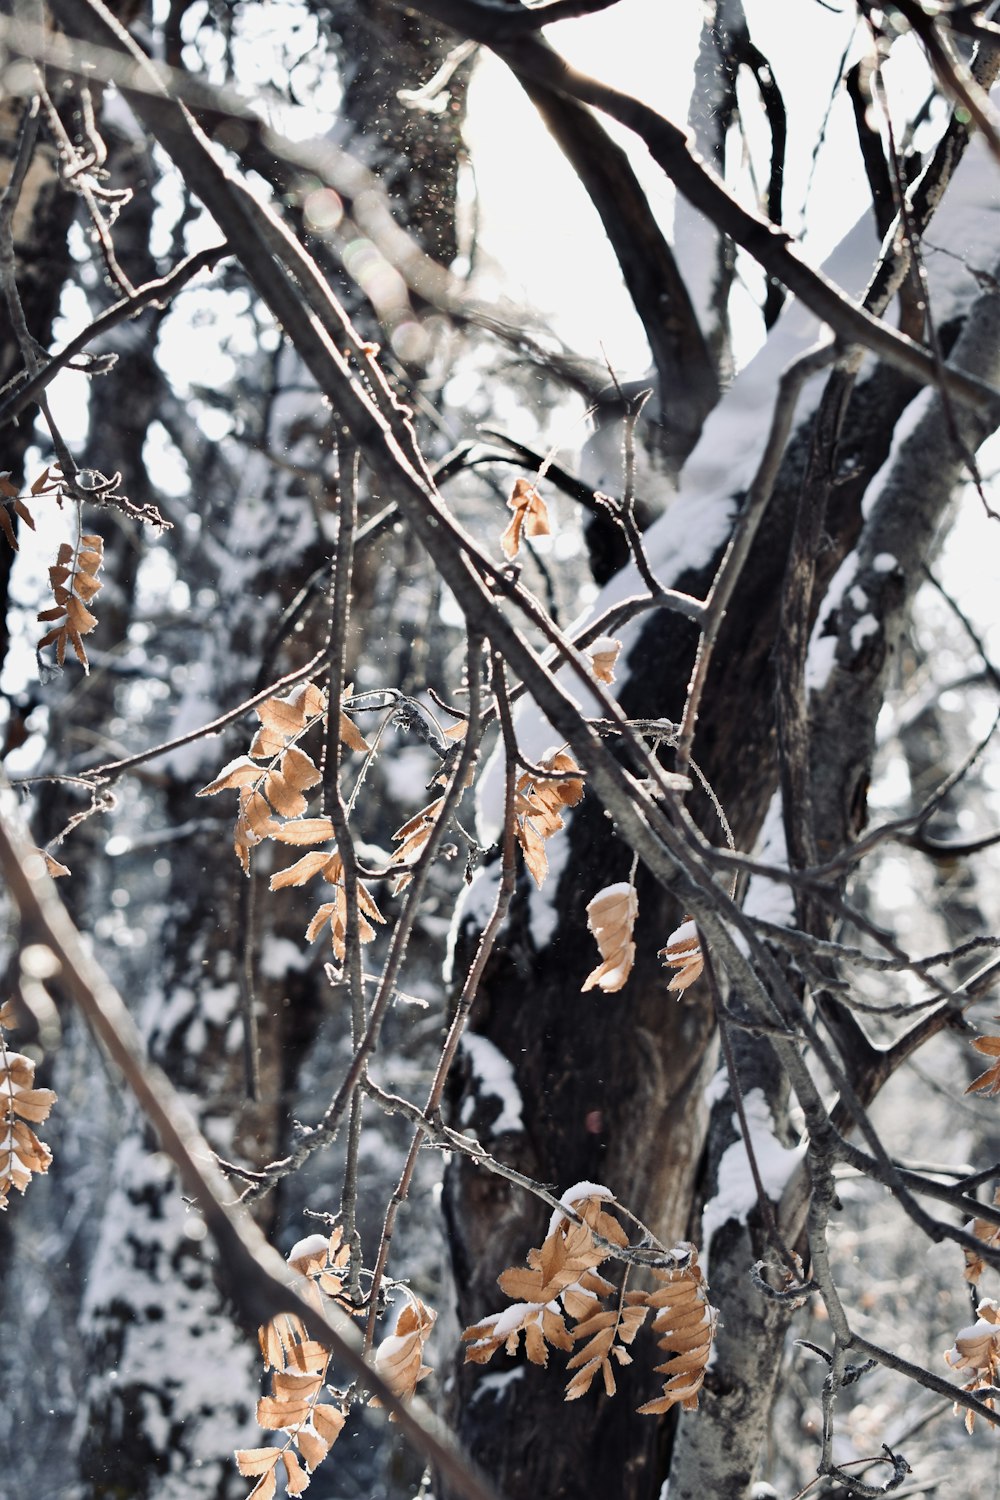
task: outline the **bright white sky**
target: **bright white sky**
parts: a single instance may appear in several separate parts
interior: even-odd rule
[[[484,220],[483,242],[511,278],[512,290],[547,313],[570,347],[599,360],[601,344],[624,374],[642,374],[648,358],[640,327],[619,281],[614,259],[586,196],[511,75],[502,64],[486,54],[479,61],[471,94],[468,131]],[[771,63],[789,113],[784,222],[794,233],[806,228],[805,245],[819,263],[867,206],[868,191],[846,95],[838,92],[810,192],[806,225],[801,217],[814,147],[836,81],[841,57],[856,28],[852,5],[836,14],[812,0],[744,0],[752,38]],[[699,0],[621,0],[605,13],[548,28],[549,39],[576,66],[647,101],[680,125],[686,121],[701,21]],[[926,75],[911,46],[898,44],[887,78],[899,124],[924,100]],[[640,147],[635,161],[655,209],[670,233],[674,200],[672,187]],[[748,128],[766,161],[766,125],[751,93],[742,96]],[[759,323],[747,310],[741,355],[748,358],[759,335]],[[612,123],[608,127],[625,143],[635,139]]]

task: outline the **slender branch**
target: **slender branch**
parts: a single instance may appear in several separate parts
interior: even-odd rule
[[[507,915],[514,888],[514,795],[517,766],[508,758],[505,780],[505,828],[501,876],[493,911],[481,935],[475,957],[468,973],[439,1058],[423,1113],[427,1121],[438,1118],[444,1087],[484,970]],[[373,1341],[378,1292],[388,1260],[398,1209],[407,1196],[424,1134],[421,1121],[415,1131],[397,1184],[386,1210],[380,1245],[371,1283],[371,1303],[365,1337],[367,1348]],[[481,638],[469,636],[467,650],[467,677],[469,692],[469,716],[465,736],[477,742],[482,732]],[[494,661],[494,674],[498,692],[503,690],[497,674],[502,672],[502,663]]]
[[[102,313],[34,373],[12,377],[0,393],[0,427],[9,423],[45,389],[60,371],[65,368],[95,340],[122,322],[134,317],[148,305],[163,307],[201,270],[214,268],[220,259],[231,253],[229,246],[223,243],[192,254],[165,276],[146,283]]]

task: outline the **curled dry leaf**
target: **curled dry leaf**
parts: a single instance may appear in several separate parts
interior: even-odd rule
[[[987,1097],[1000,1096],[1000,1035],[991,1035],[987,1034],[974,1039],[971,1044],[978,1052],[995,1059],[989,1067],[966,1087],[965,1093],[980,1092]],[[1000,1023],[1000,1017],[995,1017],[996,1022]]]
[[[444,798],[439,797],[428,804],[393,833],[392,840],[399,844],[394,857],[401,862],[414,863],[430,837]],[[393,887],[393,894],[397,894],[411,882],[412,876],[407,870],[396,876]]]
[[[612,637],[604,636],[597,639],[586,649],[585,654],[590,660],[595,679],[610,685],[615,679],[615,667],[622,648],[622,642]]]
[[[85,671],[89,673],[89,661],[81,638],[96,628],[97,620],[86,605],[96,596],[102,585],[97,575],[103,564],[103,538],[99,535],[82,533],[75,548],[69,543],[60,544],[56,564],[49,568],[50,587],[56,604],[38,613],[38,621],[57,622],[38,642],[37,651],[54,642],[58,666],[64,665],[67,644],[72,645],[75,655]]]
[[[609,993],[619,991],[624,985],[631,971],[635,956],[635,944],[632,937],[638,910],[637,892],[630,882],[620,882],[601,889],[587,905],[588,925],[596,940],[603,962],[589,974],[582,987],[582,993],[598,987]]]
[[[522,534],[530,537],[550,535],[550,529],[546,504],[533,484],[524,478],[517,478],[508,505],[513,513],[512,517],[501,538],[501,547],[506,557],[511,561],[519,551]]]
[[[43,849],[34,850],[44,861],[46,871],[52,879],[56,879],[68,876],[72,873],[69,868]]]
[[[538,772],[525,772],[518,779],[515,791],[515,833],[528,868],[538,887],[542,886],[548,871],[548,861],[544,846],[545,841],[564,827],[563,810],[577,804],[583,796],[584,787],[580,769],[568,752],[549,751],[539,764]],[[539,773],[549,773],[554,779]]]
[[[6,1209],[11,1188],[15,1188],[23,1194],[33,1175],[47,1172],[52,1159],[51,1152],[30,1127],[47,1119],[57,1096],[52,1090],[34,1087],[35,1064],[31,1059],[8,1048],[2,1030],[14,1026],[13,1007],[6,1001],[0,1009],[0,1210]]]
[[[17,539],[9,513],[11,509],[22,522],[32,530],[36,529],[35,521],[18,488],[12,481],[10,471],[0,472],[0,530],[13,551],[19,551]],[[31,497],[58,492],[63,482],[61,471],[55,467],[46,467],[30,486]]]
[[[683,992],[700,977],[703,971],[704,961],[700,947],[696,925],[689,917],[671,934],[666,945],[659,951],[658,956],[664,964],[677,970],[667,987],[669,991]]]
[[[400,1311],[394,1333],[382,1341],[375,1353],[374,1360],[375,1367],[394,1393],[404,1400],[408,1400],[413,1396],[417,1383],[431,1373],[430,1367],[423,1365],[423,1350],[438,1314],[428,1309],[419,1299],[415,1298]],[[369,1404],[376,1407],[382,1405],[378,1398],[373,1398]]]
[[[962,1389],[967,1392],[993,1390],[1000,1382],[1000,1303],[987,1297],[978,1304],[976,1323],[961,1330],[956,1337],[955,1344],[945,1354],[944,1359],[955,1370],[972,1372],[973,1377]],[[955,1405],[955,1414],[963,1413],[967,1430],[970,1434],[974,1428],[976,1412]],[[996,1410],[995,1396],[983,1394],[984,1405],[991,1410]]]
[[[985,1219],[978,1218],[965,1225],[966,1232],[972,1234],[987,1247],[1000,1250],[1000,1226]],[[977,1283],[985,1267],[985,1260],[973,1250],[966,1248],[963,1250],[966,1266],[964,1274],[966,1280],[973,1284]],[[994,1204],[1000,1208],[1000,1188],[994,1196]]]
[[[235,1455],[240,1474],[258,1480],[246,1500],[268,1500],[275,1494],[278,1463],[284,1467],[286,1493],[296,1495],[307,1489],[312,1472],[322,1463],[346,1422],[346,1411],[321,1399],[332,1354],[324,1344],[309,1338],[301,1321],[292,1314],[282,1314],[257,1330],[266,1369],[272,1370],[271,1393],[258,1401],[257,1421],[265,1430],[287,1432],[284,1445],[238,1450]],[[347,1311],[355,1311],[343,1290],[349,1252],[338,1227],[328,1237],[317,1233],[297,1242],[286,1259],[301,1278],[298,1289],[319,1309],[332,1299]]]

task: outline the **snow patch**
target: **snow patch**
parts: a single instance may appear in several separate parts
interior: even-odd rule
[[[837,635],[832,618],[840,606],[847,590],[857,571],[857,554],[851,551],[834,574],[829,584],[812,631],[806,659],[805,684],[807,692],[819,692],[824,689],[835,664],[836,657]]]
[[[524,1129],[522,1113],[523,1103],[516,1084],[513,1066],[498,1048],[485,1036],[467,1031],[461,1039],[461,1048],[469,1060],[475,1092],[479,1097],[492,1097],[501,1100],[501,1112],[490,1128],[493,1135],[519,1132]],[[475,1100],[469,1097],[463,1105],[461,1123],[467,1123],[475,1106]]]
[[[480,1380],[472,1395],[470,1405],[483,1398],[491,1398],[495,1400],[502,1400],[509,1386],[524,1378],[525,1366],[519,1366],[507,1371],[486,1373]]]
[[[447,938],[443,975],[444,984],[450,985],[454,977],[454,957],[458,938],[463,929],[469,926],[480,932],[484,929],[495,907],[500,874],[499,864],[488,867],[481,867],[476,871],[470,884],[463,887],[456,901]]]
[[[309,964],[309,955],[289,939],[267,933],[263,944],[259,961],[259,969],[262,976],[274,980],[282,979],[290,972],[305,970]]]
[[[922,420],[936,397],[932,388],[926,388],[918,394],[902,414],[895,426],[889,452],[885,461],[868,486],[862,502],[862,514],[865,520],[871,516],[892,473],[901,450]],[[940,224],[940,215],[935,222]],[[941,317],[940,308],[936,316]]]
[[[741,1137],[725,1151],[719,1164],[716,1195],[706,1204],[702,1217],[703,1262],[707,1262],[712,1240],[716,1232],[732,1220],[743,1224],[758,1200],[744,1141]],[[771,1111],[762,1089],[752,1089],[744,1098],[744,1110],[757,1165],[768,1199],[778,1201],[795,1166],[805,1153],[805,1144],[790,1149],[782,1146],[774,1137]],[[733,1125],[739,1130],[738,1117],[734,1114]]]
[[[851,648],[856,654],[860,649],[865,641],[879,634],[880,628],[879,622],[873,614],[867,613],[856,621],[851,630]]]
[[[794,901],[792,889],[787,883],[753,874],[749,882],[743,908],[745,914],[755,919],[786,927],[794,925]],[[774,792],[755,849],[754,860],[787,870],[788,861],[784,830],[781,792]]]
[[[729,1084],[729,1077],[727,1068],[722,1066],[713,1076],[703,1091],[703,1098],[706,1108],[711,1110],[715,1103],[724,1098],[728,1090]]]

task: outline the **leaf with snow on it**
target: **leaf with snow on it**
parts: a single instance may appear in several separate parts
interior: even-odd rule
[[[201,797],[215,795],[224,790],[250,785],[262,777],[261,767],[247,756],[239,756],[227,763],[213,780],[194,795]]]
[[[676,972],[668,985],[668,991],[679,992],[686,991],[701,975],[705,964],[699,942],[696,925],[690,918],[686,919],[669,937],[666,945],[659,951],[658,956],[665,966],[673,968]]]
[[[961,1330],[956,1337],[954,1346],[945,1354],[946,1361],[955,1369],[1000,1374],[1000,1305],[994,1299],[986,1298],[979,1303],[977,1310],[977,1323]]]
[[[603,962],[589,974],[582,987],[582,993],[598,987],[608,993],[620,991],[629,977],[635,959],[635,944],[632,937],[638,910],[637,892],[630,882],[620,882],[601,889],[587,905],[588,925],[596,940]]]
[[[622,642],[612,637],[604,636],[597,639],[587,647],[584,654],[589,658],[594,676],[597,680],[610,685],[615,679],[615,669],[622,646]]]
[[[966,1232],[974,1236],[986,1247],[1000,1250],[1000,1225],[984,1219],[977,1218],[965,1226]],[[965,1267],[964,1276],[966,1280],[973,1284],[977,1283],[985,1268],[985,1261],[981,1255],[968,1248],[964,1248]],[[1000,1189],[996,1190],[993,1203],[1000,1208]]]
[[[375,1368],[392,1391],[406,1402],[414,1395],[417,1383],[432,1372],[422,1363],[424,1347],[438,1315],[416,1298],[403,1308],[398,1318],[394,1333],[382,1341],[375,1353],[374,1360]],[[382,1403],[375,1397],[370,1404],[378,1407]]]

